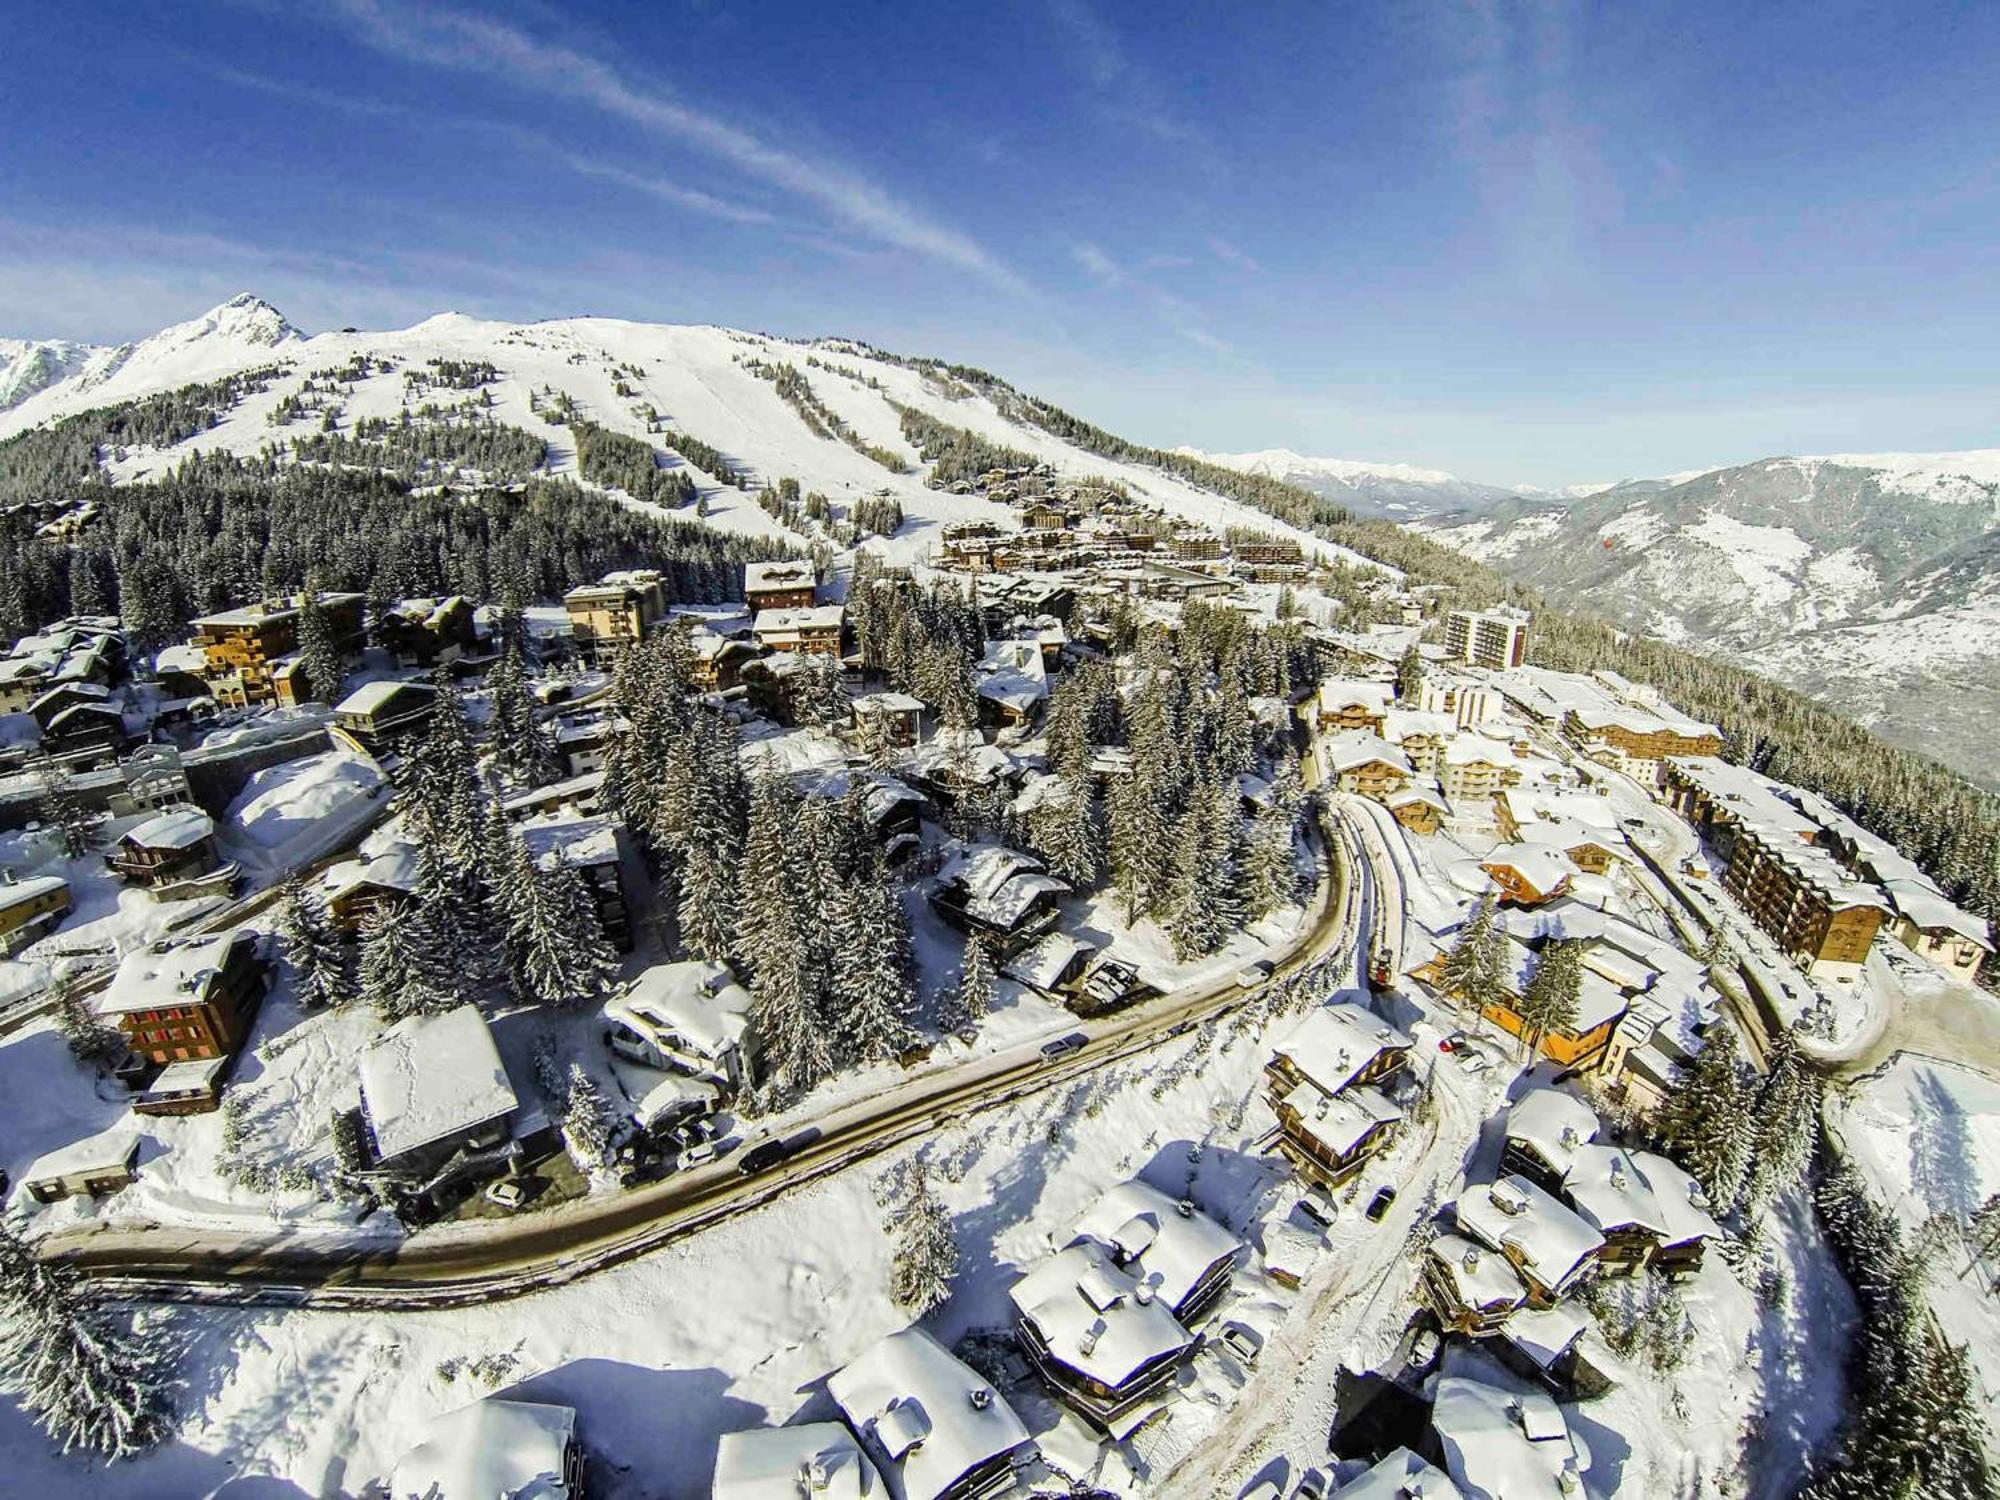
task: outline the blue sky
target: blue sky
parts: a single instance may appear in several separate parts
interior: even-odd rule
[[[720,3],[473,7],[339,0],[315,6],[187,4],[35,6],[11,23],[0,139],[0,332],[108,340],[136,336],[251,288],[306,326],[400,326],[447,307],[511,320],[588,313],[850,336],[985,366],[1136,439],[1422,463],[1503,484],[1599,481],[1786,453],[2000,445],[2000,6],[1443,4],[1212,6],[1036,0],[896,7]]]

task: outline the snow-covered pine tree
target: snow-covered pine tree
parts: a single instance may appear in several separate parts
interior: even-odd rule
[[[0,1227],[0,1364],[22,1407],[64,1453],[82,1450],[114,1460],[134,1456],[160,1444],[171,1432],[164,1356],[155,1341],[118,1323],[108,1308],[83,1294],[75,1271],[65,1264],[40,1260],[12,1229]]]
[[[1420,696],[1424,679],[1424,662],[1414,642],[1403,653],[1397,664],[1397,698],[1407,704],[1413,702]]]
[[[679,923],[681,943],[689,954],[716,962],[727,958],[735,944],[739,872],[744,861],[744,786],[735,751],[733,734],[718,730],[716,743],[703,758],[703,770],[691,803],[688,843],[680,881]]]
[[[510,936],[522,952],[522,976],[528,997],[538,1003],[575,1010],[603,997],[617,971],[618,961],[580,877],[558,858],[535,870],[531,885],[534,897],[525,904],[528,921]]]
[[[991,955],[984,937],[975,933],[967,935],[962,957],[960,975],[949,1010],[947,1030],[953,1030],[976,1023],[988,1014],[992,1003],[995,979]]]
[[[286,957],[295,975],[295,988],[302,1005],[335,1007],[344,1005],[354,998],[355,984],[348,954],[331,927],[319,903],[295,874],[283,883],[279,921]]]
[[[832,1050],[809,975],[812,957],[800,907],[809,894],[795,889],[785,852],[793,834],[793,791],[780,777],[767,773],[753,782],[746,848],[739,879],[736,943],[739,966],[750,973],[752,1017],[772,1092],[782,1097],[802,1093],[824,1078],[832,1068]]]
[[[364,921],[361,934],[360,998],[386,1020],[395,1021],[417,1012],[410,993],[416,965],[412,927],[416,920],[414,912],[394,902],[377,909]]]
[[[1108,855],[1113,877],[1128,924],[1157,909],[1164,899],[1175,844],[1151,785],[1137,772],[1115,779],[1109,796]]]
[[[497,951],[484,893],[476,886],[480,859],[487,841],[483,826],[475,826],[470,834],[477,857],[456,864],[442,841],[432,840],[419,846],[415,913],[406,931],[410,965],[405,988],[406,1004],[415,1012],[434,1014],[480,998],[483,991],[501,977],[504,952]]]
[[[1521,1018],[1524,1053],[1531,1054],[1549,1032],[1572,1029],[1577,1017],[1582,975],[1582,944],[1579,940],[1556,938],[1545,941],[1536,968],[1523,990],[1516,1008]]]
[[[1680,1090],[1669,1099],[1655,1122],[1663,1140],[1687,1171],[1701,1183],[1716,1215],[1734,1210],[1744,1189],[1755,1127],[1752,1115],[1754,1096],[1742,1075],[1735,1028],[1727,1022],[1711,1027]]]
[[[461,696],[449,672],[441,668],[430,678],[437,698],[426,736],[411,755],[407,820],[420,847],[436,846],[469,883],[479,866],[485,813],[479,787],[476,758]]]
[[[536,712],[537,704],[530,689],[522,655],[518,648],[508,648],[485,679],[492,708],[487,732],[499,773],[511,785],[525,788],[545,785],[556,778],[557,762],[554,744]]]
[[[1465,919],[1451,948],[1445,952],[1441,967],[1440,988],[1463,1005],[1477,1010],[1504,997],[1505,946],[1493,893],[1489,890],[1477,899]]]
[[[1242,869],[1244,898],[1249,918],[1260,918],[1293,900],[1297,891],[1297,878],[1294,857],[1294,823],[1290,814],[1280,809],[1275,800],[1257,810],[1248,839]]]
[[[90,835],[97,819],[85,806],[71,785],[67,772],[45,753],[36,758],[34,769],[38,798],[38,809],[42,819],[57,830],[62,838],[66,855],[72,859],[80,858],[90,851]]]
[[[601,1089],[580,1062],[572,1062],[565,1081],[562,1129],[572,1158],[579,1168],[587,1172],[600,1170],[607,1162],[610,1146],[610,1109]]]
[[[343,659],[328,612],[322,603],[317,580],[309,580],[305,591],[298,624],[299,667],[305,675],[311,698],[332,706],[340,700],[340,688],[345,675]]]
[[[877,863],[842,885],[836,904],[834,930],[840,941],[832,966],[833,1007],[844,1055],[867,1063],[896,1057],[910,1042],[910,1016],[914,1007],[906,913],[886,869]]]
[[[900,1197],[893,1210],[888,1228],[894,1241],[889,1292],[899,1307],[919,1319],[949,1300],[959,1263],[959,1253],[948,1209],[933,1188],[922,1156],[911,1160]]]
[[[1745,1213],[1753,1218],[1761,1217],[1780,1193],[1790,1186],[1802,1185],[1818,1144],[1821,1095],[1818,1076],[1805,1066],[1793,1029],[1787,1029],[1774,1040],[1767,1062],[1767,1070],[1757,1088],[1752,1115],[1755,1137],[1744,1195]]]
[[[86,1066],[108,1062],[120,1054],[124,1046],[122,1034],[97,1016],[73,977],[65,975],[53,980],[54,1001],[53,1020],[75,1059]]]

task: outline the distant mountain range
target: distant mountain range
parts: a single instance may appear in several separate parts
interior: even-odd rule
[[[1280,479],[1346,505],[1358,514],[1404,521],[1483,509],[1527,495],[1548,499],[1547,492],[1466,481],[1446,472],[1397,463],[1378,463],[1304,455],[1283,448],[1233,454],[1208,452],[1184,446],[1175,451],[1248,472]]]
[[[1822,698],[1894,740],[1934,755],[1987,785],[2000,785],[2000,761],[1991,748],[2000,724],[2000,448],[1953,453],[1777,458],[1685,476],[1620,483],[1576,498],[1511,498],[1470,513],[1427,519],[1416,528],[1564,602],[1579,605],[1635,630],[1717,651]]]

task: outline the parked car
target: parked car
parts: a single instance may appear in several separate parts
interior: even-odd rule
[[[1331,1200],[1316,1192],[1307,1192],[1298,1199],[1295,1206],[1297,1211],[1324,1229],[1331,1229],[1337,1213],[1337,1207]]]
[[[1237,985],[1243,988],[1254,988],[1266,982],[1275,970],[1273,964],[1267,960],[1258,960],[1241,969],[1235,977]]]
[[[1232,1321],[1225,1326],[1220,1335],[1220,1342],[1245,1366],[1254,1365],[1261,1351],[1263,1341],[1255,1332],[1242,1323]]]
[[[1080,1050],[1088,1040],[1082,1033],[1073,1033],[1044,1044],[1040,1049],[1040,1055],[1043,1062],[1048,1063],[1054,1062]]]
[[[1317,1469],[1308,1469],[1300,1478],[1293,1492],[1293,1500],[1322,1500],[1327,1492],[1327,1481],[1323,1473]]]
[[[747,1150],[738,1162],[738,1171],[745,1176],[755,1175],[780,1164],[819,1138],[820,1132],[817,1128],[808,1128],[789,1138],[776,1138],[763,1141]]]
[[[484,1195],[490,1202],[511,1212],[520,1208],[526,1203],[528,1195],[528,1185],[520,1179],[508,1177],[496,1180],[486,1187]]]
[[[678,1164],[683,1170],[711,1163],[718,1159],[719,1153],[716,1142],[705,1140],[686,1145],[681,1153]]]
[[[1377,1191],[1365,1210],[1365,1218],[1371,1222],[1379,1222],[1386,1214],[1395,1201],[1397,1194],[1395,1187],[1385,1186]]]

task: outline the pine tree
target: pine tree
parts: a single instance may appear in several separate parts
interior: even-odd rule
[[[949,1300],[960,1261],[949,1211],[933,1188],[922,1156],[911,1161],[902,1193],[893,1210],[887,1228],[893,1243],[889,1294],[899,1307],[919,1319]]]
[[[557,768],[556,748],[537,714],[535,699],[530,691],[521,652],[517,647],[508,647],[486,678],[491,707],[488,733],[498,770],[509,784],[519,787],[538,787],[555,779]]]
[[[84,1065],[95,1065],[107,1062],[119,1055],[124,1046],[122,1034],[115,1028],[104,1023],[94,1012],[73,978],[63,976],[52,983],[55,999],[53,1014],[55,1024],[76,1060]]]
[[[73,860],[89,853],[91,831],[97,821],[72,788],[67,773],[50,757],[44,755],[37,759],[34,769],[39,797],[39,811],[43,819],[60,832],[67,856]]]
[[[1461,927],[1458,936],[1442,960],[1439,989],[1476,1011],[1506,999],[1505,967],[1506,949],[1493,894],[1490,890],[1478,898]]]
[[[687,847],[680,882],[679,924],[681,944],[692,956],[722,962],[734,950],[738,910],[738,874],[744,860],[743,785],[731,734],[721,739],[706,760],[691,802]]]
[[[1260,808],[1254,820],[1243,862],[1244,899],[1248,915],[1252,918],[1261,918],[1295,899],[1297,880],[1294,858],[1294,825],[1291,816],[1280,809],[1274,798],[1270,804]]]
[[[398,903],[391,903],[373,911],[363,924],[359,996],[385,1020],[395,1021],[417,1012],[410,993],[417,964],[413,943],[414,914]]]
[[[793,839],[793,792],[779,777],[766,773],[753,786],[746,849],[739,880],[736,944],[740,967],[749,972],[753,1022],[773,1092],[780,1096],[802,1094],[828,1075],[833,1065],[832,1048],[811,980],[813,938],[801,921],[800,896],[785,854]]]
[[[1744,1199],[1747,1214],[1759,1218],[1787,1186],[1801,1185],[1818,1144],[1820,1089],[1818,1076],[1806,1067],[1798,1047],[1795,1030],[1787,1029],[1773,1041],[1766,1073],[1758,1085],[1752,1117],[1755,1135]]]
[[[618,969],[617,959],[580,877],[558,859],[534,871],[517,922],[508,937],[521,956],[521,983],[527,999],[562,1009],[578,1009],[604,996]]]
[[[1715,1213],[1724,1215],[1734,1209],[1742,1195],[1753,1136],[1753,1095],[1742,1076],[1735,1030],[1725,1021],[1711,1027],[1680,1090],[1669,1099],[1656,1121],[1656,1129],[1683,1167],[1701,1183]]]
[[[279,923],[287,957],[295,976],[295,987],[302,1005],[339,1007],[354,998],[354,979],[345,950],[330,926],[323,908],[295,875],[286,879],[282,891]]]
[[[1549,1032],[1572,1030],[1577,1018],[1582,972],[1583,944],[1576,939],[1549,939],[1544,945],[1536,968],[1523,990],[1516,1011],[1521,1017],[1524,1051],[1531,1052]]]
[[[573,1062],[566,1077],[564,1092],[563,1131],[573,1159],[586,1172],[599,1170],[606,1164],[610,1149],[610,1109],[600,1088],[581,1063]]]
[[[75,1271],[65,1264],[39,1260],[14,1231],[0,1226],[0,1364],[22,1407],[65,1453],[80,1450],[119,1460],[158,1446],[171,1432],[165,1389],[165,1361],[154,1340],[118,1325],[107,1308],[84,1294]]]
[[[984,937],[975,933],[967,936],[962,958],[960,977],[949,1008],[947,1031],[975,1024],[990,1012],[995,982],[990,951]]]
[[[344,663],[328,612],[322,603],[316,582],[309,582],[300,610],[298,627],[299,665],[306,678],[311,697],[330,706],[339,701],[339,690],[345,675]]]
[[[1420,696],[1424,679],[1424,666],[1422,657],[1414,643],[1405,650],[1399,661],[1397,668],[1397,697],[1403,701],[1414,701]]]
[[[837,1027],[844,1055],[867,1063],[893,1058],[909,1044],[914,997],[907,916],[887,872],[880,864],[840,888],[835,926],[839,947],[831,975]]]

